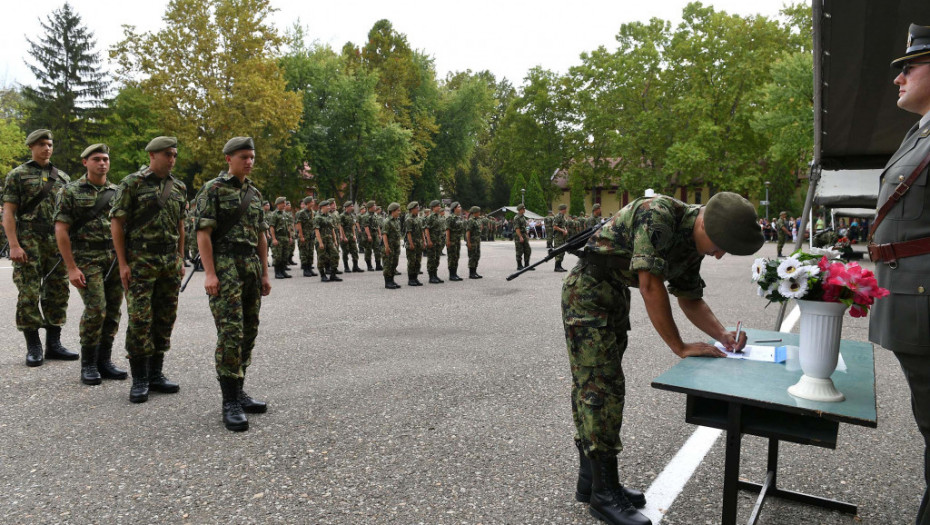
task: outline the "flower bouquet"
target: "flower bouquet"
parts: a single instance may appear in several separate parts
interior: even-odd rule
[[[755,259],[752,268],[752,279],[758,286],[758,294],[772,302],[782,302],[792,299],[797,300],[801,315],[799,361],[804,373],[798,383],[788,388],[788,392],[796,397],[817,401],[836,402],[844,400],[845,396],[835,388],[831,378],[838,361],[843,314],[848,309],[853,317],[865,317],[876,299],[887,296],[889,291],[879,286],[873,273],[854,262],[847,263],[839,259],[839,252],[828,248],[818,250],[814,253],[796,252],[785,260]]]

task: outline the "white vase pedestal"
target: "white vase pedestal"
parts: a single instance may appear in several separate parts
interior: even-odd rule
[[[798,383],[788,388],[789,394],[804,399],[823,402],[839,402],[845,400],[845,396],[836,389],[831,377],[837,366],[841,336],[843,316],[847,308],[843,303],[797,300],[801,312],[800,321],[800,342],[799,359],[801,368],[804,373]]]

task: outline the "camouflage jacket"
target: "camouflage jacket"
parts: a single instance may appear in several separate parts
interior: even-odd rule
[[[585,229],[593,227],[595,227],[600,223],[601,219],[602,218],[593,215],[587,219],[584,225]]]
[[[179,242],[181,224],[185,217],[186,186],[171,174],[161,180],[148,166],[125,177],[118,186],[117,193],[112,200],[110,217],[126,219],[127,242],[175,243]],[[155,206],[169,178],[173,179],[173,187],[163,208],[146,224],[135,224],[135,220],[151,206]]]
[[[553,234],[553,221],[554,217],[548,216],[544,218],[544,224],[547,238],[551,238]]]
[[[317,214],[313,219],[313,227],[315,230],[319,230],[320,235],[324,243],[330,242],[333,238],[334,233],[333,218],[325,214]]]
[[[694,225],[700,209],[700,205],[690,205],[665,195],[652,198],[641,197],[633,201],[616,214],[588,241],[584,251],[605,255],[611,255],[630,260],[629,267],[611,267],[610,277],[629,287],[638,287],[638,272],[647,271],[667,281],[669,292],[678,297],[689,298],[702,298],[705,285],[699,273],[703,256],[698,252],[693,237]]]
[[[42,168],[35,161],[31,160],[11,170],[7,175],[2,195],[3,202],[23,206],[39,193],[51,176],[53,165],[52,162]],[[39,202],[31,212],[23,215],[17,214],[17,222],[34,222],[52,225],[56,202],[56,197],[61,189],[70,182],[70,177],[64,172],[56,169],[58,176],[46,198]]]
[[[787,226],[787,222],[782,218],[777,219],[775,227],[778,237],[783,239],[787,235],[784,230]]]
[[[565,238],[566,234],[562,232],[555,229],[556,227],[568,230],[567,221],[563,214],[559,213],[552,220],[552,226],[553,236],[556,238]]]
[[[513,218],[513,223],[514,233],[516,233],[518,230],[526,241],[527,237],[527,232],[528,222],[525,216],[519,214]],[[515,240],[519,240],[517,236],[513,235]]]
[[[339,217],[340,224],[342,225],[344,233],[347,239],[351,241],[355,239],[355,227],[356,221],[355,217],[353,213],[342,212]]]
[[[71,229],[69,233],[72,241],[91,242],[106,242],[112,240],[109,215],[107,209],[102,209],[95,219],[88,220],[100,194],[105,191],[116,192],[117,186],[108,181],[104,185],[99,187],[92,184],[88,181],[85,175],[63,187],[58,193],[53,221],[72,225],[77,221],[88,221],[78,230]],[[75,252],[82,251],[75,248]]]
[[[444,220],[437,212],[429,216],[426,220],[426,229],[428,230],[430,238],[434,245],[435,246],[444,244],[444,231],[445,227]]]
[[[445,225],[445,229],[449,232],[450,244],[458,244],[462,239],[464,232],[465,224],[461,216],[453,214],[446,218]]]
[[[207,182],[198,193],[195,211],[196,229],[216,228],[230,220],[236,215],[245,192],[254,187],[253,181],[246,177],[241,184],[238,178],[223,171],[218,177]],[[256,187],[253,192],[249,206],[221,239],[213,238],[214,248],[235,245],[246,245],[257,248],[259,237],[268,227],[264,219],[261,194]]]
[[[422,222],[419,216],[408,215],[408,216],[405,222],[405,235],[409,233],[415,247],[423,248],[423,237]]]
[[[308,207],[298,211],[295,217],[296,222],[300,225],[305,241],[310,241],[314,239],[313,226],[314,212]]]
[[[278,242],[287,241],[290,235],[289,220],[287,214],[284,210],[275,210],[271,215],[267,225],[269,229],[273,230],[276,238]]]
[[[465,232],[470,234],[470,242],[473,244],[481,242],[481,218],[470,218],[465,221]],[[466,236],[466,242],[468,239]]]
[[[383,235],[387,237],[389,247],[393,249],[399,249],[401,236],[401,224],[399,218],[386,218],[382,231]]]

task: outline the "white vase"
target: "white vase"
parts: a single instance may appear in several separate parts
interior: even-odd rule
[[[843,401],[846,397],[834,387],[831,377],[837,366],[841,337],[843,317],[847,308],[843,303],[797,300],[800,311],[800,342],[799,359],[803,374],[798,383],[788,388],[790,394],[797,397],[814,401],[831,402]]]

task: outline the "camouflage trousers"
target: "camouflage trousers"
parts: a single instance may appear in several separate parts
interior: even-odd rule
[[[376,265],[382,265],[383,253],[383,246],[380,240],[374,236],[371,243],[371,248],[374,260]]]
[[[393,278],[399,263],[400,243],[391,244],[389,253],[386,251],[383,256],[383,276]]]
[[[292,258],[294,256],[296,249],[296,243],[295,243],[293,238],[291,238],[288,242],[288,247],[287,251],[288,259]]]
[[[339,256],[337,247],[334,241],[327,241],[327,237],[325,235],[322,249],[317,243],[319,269],[331,270],[337,269]]]
[[[481,240],[473,239],[470,246],[467,251],[468,255],[468,266],[470,270],[476,270],[480,259],[481,251]]]
[[[252,352],[258,331],[261,302],[261,264],[257,255],[243,257],[222,254],[215,257],[215,268],[219,283],[219,295],[209,297],[209,306],[214,319],[217,332],[217,340],[215,354],[215,364],[218,377],[244,378],[247,367],[250,365]]]
[[[777,253],[778,255],[782,255],[782,251],[784,246],[786,243],[786,235],[782,233],[778,235],[777,246]]]
[[[177,314],[178,298],[183,264],[179,256],[175,253],[163,255],[155,254],[137,254],[129,253],[131,277],[127,294],[127,306],[128,322],[125,346],[127,353],[127,358],[144,357],[167,352],[170,348],[170,340]]]
[[[408,277],[415,278],[419,273],[421,269],[423,250],[422,246],[416,245],[407,247],[406,252]]]
[[[311,237],[305,237],[304,241],[298,241],[299,254],[299,258],[301,265],[313,265],[313,250],[315,243]]]
[[[515,243],[515,253],[517,265],[528,265],[530,260],[531,250],[529,239],[525,234],[523,237],[523,242],[519,241],[516,236],[514,237]]]
[[[565,244],[566,238],[564,235],[558,234],[553,237],[553,249],[557,248],[564,244]],[[555,257],[555,263],[560,264],[564,258],[564,253]]]
[[[51,326],[62,327],[66,322],[66,314],[70,291],[67,271],[63,262],[54,267],[59,261],[57,245],[53,236],[41,235],[24,232],[19,238],[20,245],[27,255],[27,263],[13,263],[13,280],[18,290],[15,318],[17,330],[34,330]],[[41,280],[48,275],[44,282]]]
[[[340,247],[344,256],[350,256],[354,265],[357,265],[359,252],[358,247],[355,236],[348,236],[346,241],[340,243]]]
[[[572,379],[571,407],[576,430],[575,441],[581,443],[585,452],[589,457],[593,454],[617,455],[623,449],[620,437],[625,399],[625,381],[622,365],[622,359],[628,343],[630,291],[627,287],[596,278],[588,273],[586,264],[582,261],[570,272],[563,285],[562,294],[562,315]]]
[[[450,273],[457,271],[459,261],[461,244],[459,239],[450,239],[450,244],[447,250],[447,265]]]
[[[96,252],[75,254],[76,264],[85,276],[86,287],[77,289],[85,305],[79,328],[81,348],[91,348],[103,341],[112,342],[117,333],[121,316],[121,308],[123,297],[123,291],[118,266],[114,264],[111,272],[110,268],[116,256],[113,252],[96,251]],[[109,270],[109,279],[103,280]]]
[[[288,241],[278,237],[278,245],[276,246],[272,245],[273,266],[276,268],[286,268],[289,257],[289,251],[290,245]]]
[[[439,242],[434,242],[432,247],[425,248],[427,256],[427,271],[431,273],[438,271],[439,264],[443,248],[443,244]]]

